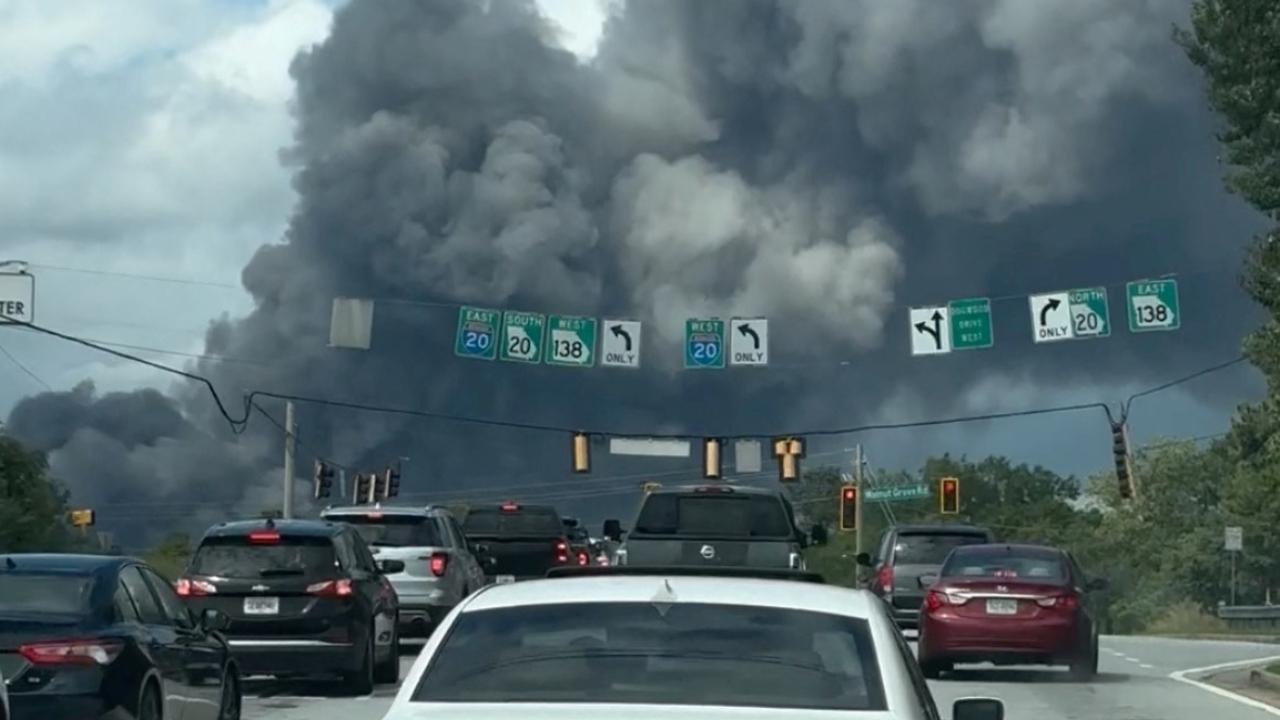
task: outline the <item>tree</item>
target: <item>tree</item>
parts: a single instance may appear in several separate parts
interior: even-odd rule
[[[0,552],[62,551],[71,546],[73,541],[65,523],[66,509],[66,495],[48,475],[46,458],[41,454],[27,449],[15,439],[0,434]]]
[[[185,532],[174,532],[165,537],[161,542],[143,554],[143,559],[151,565],[163,576],[172,581],[178,579],[184,571],[191,557],[193,550],[190,537]]]

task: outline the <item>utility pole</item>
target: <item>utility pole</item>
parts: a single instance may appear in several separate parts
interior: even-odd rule
[[[286,406],[285,429],[285,441],[283,493],[282,517],[288,519],[293,517],[293,498],[295,467],[294,469],[296,444],[295,439],[296,428],[294,406],[293,401],[287,401]]]
[[[855,554],[861,554],[862,550],[863,527],[864,483],[863,467],[864,461],[862,447],[860,443],[855,446],[854,473],[854,481],[857,491],[855,502]]]

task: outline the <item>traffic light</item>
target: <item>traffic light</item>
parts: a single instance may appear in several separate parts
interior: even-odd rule
[[[843,485],[840,491],[839,506],[839,529],[844,532],[853,531],[857,529],[857,513],[858,491],[857,487],[853,485]]]
[[[586,473],[590,472],[590,461],[589,438],[587,434],[579,432],[573,435],[571,447],[572,463],[572,471],[575,473]]]
[[[1118,423],[1112,422],[1113,444],[1113,453],[1118,484],[1119,494],[1122,499],[1131,499],[1134,493],[1134,485],[1130,457],[1128,451],[1126,424],[1122,421]]]
[[[385,484],[383,490],[383,498],[390,498],[398,496],[400,488],[400,479],[401,475],[398,467],[394,467],[388,466],[385,471]]]
[[[952,477],[944,477],[939,480],[939,492],[940,514],[958,514],[960,511],[960,482],[958,478]]]
[[[331,494],[335,470],[322,460],[316,459],[315,464],[313,478],[313,494],[316,499],[328,498]]]
[[[371,474],[357,473],[354,484],[353,500],[354,504],[360,504],[374,501],[373,493],[375,489],[374,484],[374,476]]]
[[[804,457],[805,451],[803,438],[781,438],[773,440],[773,453],[779,464],[779,480],[785,482],[798,481],[800,474],[800,459]]]
[[[719,439],[711,438],[704,439],[703,454],[703,477],[706,479],[718,479],[722,477],[721,442]]]

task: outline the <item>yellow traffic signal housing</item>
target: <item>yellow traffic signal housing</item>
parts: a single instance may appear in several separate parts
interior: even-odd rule
[[[1122,499],[1131,499],[1134,494],[1134,483],[1132,475],[1132,467],[1128,449],[1127,429],[1124,422],[1112,423],[1113,445],[1113,451],[1119,494]]]
[[[787,482],[798,481],[800,474],[800,460],[805,456],[805,446],[802,438],[780,438],[773,441],[773,453],[779,464],[779,481]]]
[[[853,485],[845,485],[840,488],[839,505],[839,529],[844,532],[857,530],[857,516],[858,488]]]
[[[76,509],[68,512],[68,521],[73,526],[81,528],[89,527],[94,525],[96,519],[94,510],[90,509]]]
[[[722,476],[722,465],[721,440],[714,438],[708,438],[703,440],[703,477],[706,479],[720,479]]]
[[[960,511],[960,482],[958,478],[954,477],[944,477],[939,480],[939,492],[940,514],[958,514]]]
[[[574,433],[572,440],[571,448],[572,464],[572,471],[575,473],[590,473],[590,460],[589,437],[586,433]]]

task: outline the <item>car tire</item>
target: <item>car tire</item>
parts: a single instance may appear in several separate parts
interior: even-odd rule
[[[147,681],[144,686],[140,696],[137,715],[138,720],[163,720],[163,710],[160,696],[155,683]]]
[[[222,694],[219,706],[218,720],[241,720],[242,708],[242,692],[238,673],[233,666],[228,666],[223,677]]]
[[[400,678],[400,646],[398,626],[398,621],[392,628],[392,640],[389,645],[387,658],[376,665],[374,672],[374,682],[382,684],[396,684]]]
[[[371,626],[360,651],[361,654],[355,670],[344,673],[344,684],[349,694],[356,696],[363,696],[372,693],[374,688],[374,667],[375,663],[373,630]]]
[[[1087,681],[1092,679],[1097,675],[1098,659],[1098,644],[1096,638],[1093,638],[1083,652],[1070,662],[1070,674],[1073,680],[1080,681]]]

